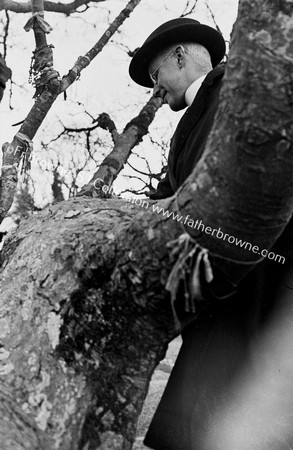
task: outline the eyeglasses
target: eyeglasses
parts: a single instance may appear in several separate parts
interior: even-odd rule
[[[149,74],[150,78],[154,85],[157,84],[158,78],[159,69],[160,69],[162,65],[168,58],[174,54],[176,50],[174,50],[166,56],[161,62],[157,68],[151,73]]]

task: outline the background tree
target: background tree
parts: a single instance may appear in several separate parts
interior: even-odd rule
[[[110,136],[99,127],[95,128],[91,123],[104,111],[109,114],[120,134],[128,123],[133,119],[149,100],[149,93],[131,83],[127,91],[125,88],[129,82],[127,71],[130,56],[135,48],[135,43],[140,43],[148,31],[143,32],[138,24],[142,19],[139,14],[147,13],[149,17],[149,29],[155,20],[159,23],[169,17],[192,14],[197,6],[197,14],[205,13],[208,19],[209,14],[204,2],[182,0],[172,7],[165,1],[159,8],[153,0],[146,0],[142,6],[141,12],[130,18],[119,30],[119,35],[115,34],[100,56],[101,62],[100,66],[93,60],[93,68],[83,72],[81,80],[76,88],[68,91],[66,102],[59,100],[56,120],[52,111],[34,140],[34,151],[41,160],[48,159],[48,150],[57,156],[64,171],[73,169],[66,159],[77,160],[76,148],[80,157],[76,168],[79,173],[77,184],[79,188],[90,180],[96,169],[114,146]],[[47,39],[55,45],[54,55],[56,69],[61,73],[65,73],[79,54],[84,54],[97,38],[90,30],[97,30],[100,35],[105,29],[105,21],[115,17],[126,2],[109,2],[92,2],[84,7],[79,5],[75,12],[71,9],[69,23],[78,24],[79,33],[84,34],[83,47],[79,46],[82,39],[74,40],[75,36],[68,33],[68,39],[60,36],[62,29],[67,28],[66,19],[61,20],[60,14],[49,13],[46,17],[54,29]],[[158,180],[161,169],[160,149],[154,142],[169,138],[172,132],[171,116],[165,107],[164,112],[160,113],[158,125],[153,129],[151,138],[145,138],[137,153],[149,161],[144,163],[134,155],[128,162],[143,173],[155,173],[153,180]],[[25,22],[24,17],[10,11],[11,3],[5,2],[6,13],[10,15],[10,30],[6,42],[8,59],[15,53],[17,48],[23,46],[23,42],[17,42],[17,34]],[[138,175],[128,166],[115,186],[115,192],[131,190],[147,191],[156,186],[156,182],[149,186],[148,176],[140,175],[142,181],[131,177],[131,184],[122,181],[124,174],[132,177]],[[44,206],[52,197],[49,187],[52,182],[52,176],[38,176],[38,169],[33,161],[33,175],[36,186],[36,201],[38,206]],[[109,74],[103,76],[95,87],[89,73],[103,74],[103,68],[109,66],[107,59],[112,58],[115,51],[114,60],[121,64],[121,76],[125,78],[124,85],[121,81],[122,90],[118,91],[115,98],[115,90],[121,84],[116,80],[111,82],[111,68],[108,69]],[[24,86],[24,81],[28,71],[28,64],[25,72],[18,65],[15,70],[16,75],[13,85],[13,98],[17,99],[20,92],[19,86]],[[17,105],[13,105],[15,119],[11,119],[12,115],[8,115],[7,126],[24,118],[26,112],[22,111],[20,116],[16,112]],[[65,130],[77,130],[74,139],[72,131],[70,144],[63,131]],[[134,33],[134,39],[127,30],[137,27],[142,37]],[[84,167],[81,154],[85,152],[85,161],[89,158],[89,164]],[[21,102],[23,105],[27,94],[22,87]],[[90,82],[87,92],[91,92],[90,98],[81,91],[81,85],[84,91]],[[73,179],[68,175],[64,182],[70,186]],[[66,49],[68,54],[64,55],[63,46],[66,47],[66,41],[72,45]],[[14,135],[7,132],[8,126],[5,134],[10,142]],[[46,151],[42,150],[41,142],[46,143]],[[97,101],[93,103],[95,91],[98,95]],[[91,160],[90,154],[94,156],[96,167]],[[113,106],[109,106],[114,97],[116,102]],[[102,97],[102,93],[107,92],[105,101]],[[68,197],[69,191],[64,188],[64,192]],[[228,39],[229,28],[225,32]],[[56,46],[61,40],[64,44]],[[147,188],[143,189],[144,183],[147,183]],[[23,74],[20,82],[19,73]],[[155,9],[153,16],[149,13]],[[226,22],[220,19],[221,25]],[[22,61],[24,56],[25,49],[23,49]],[[31,58],[28,52],[26,58]],[[69,61],[66,66],[63,61]],[[179,118],[175,117],[175,123]],[[78,147],[74,147],[75,141]]]

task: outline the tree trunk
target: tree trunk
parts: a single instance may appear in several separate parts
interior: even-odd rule
[[[129,449],[135,436],[135,423],[142,406],[151,374],[158,362],[164,355],[167,342],[175,335],[171,310],[164,286],[172,265],[167,243],[178,234],[179,224],[167,221],[160,215],[153,216],[150,211],[141,212],[131,226],[129,222],[139,212],[134,204],[121,200],[72,199],[55,205],[22,223],[5,247],[2,262],[0,291],[1,299],[1,335],[2,340],[1,367],[1,392],[10,392],[0,425],[0,433],[3,450],[14,448],[73,450],[87,448]],[[15,424],[11,417],[17,417]]]
[[[262,258],[260,254],[262,249],[270,249],[290,219],[293,208],[293,159],[292,155],[293,129],[292,124],[293,102],[293,55],[291,37],[293,30],[293,4],[289,1],[278,2],[266,0],[261,1],[241,0],[237,21],[234,27],[230,54],[221,95],[221,101],[205,151],[195,170],[177,195],[177,206],[181,213],[203,221],[206,227],[217,229],[235,238],[242,239],[260,248],[254,252],[240,247],[225,240],[212,237],[205,232],[187,227],[187,231],[203,245],[207,247],[216,255],[215,259],[231,281],[236,282],[247,273],[247,267],[251,261],[251,267]],[[192,190],[187,188],[191,184]]]
[[[0,436],[3,450],[17,449],[130,449],[135,435],[135,423],[143,402],[152,371],[163,354],[167,343],[175,334],[172,311],[165,285],[176,258],[174,242],[182,232],[184,221],[170,220],[162,214],[154,214],[151,202],[142,203],[140,207],[124,200],[80,198],[54,205],[21,223],[4,248],[2,255],[0,293],[1,297],[0,322],[1,346],[0,363],[2,417],[0,421]],[[163,208],[180,209],[180,214],[203,219],[205,226],[220,227],[228,234],[256,243],[262,248],[270,248],[292,214],[293,183],[292,178],[292,51],[290,45],[293,5],[291,1],[277,2],[242,0],[220,106],[204,156],[177,196],[160,203]],[[186,221],[186,230],[214,254],[231,281],[236,282],[249,271],[259,256],[190,227]]]

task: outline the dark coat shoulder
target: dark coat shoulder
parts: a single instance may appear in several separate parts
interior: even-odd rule
[[[165,198],[174,194],[190,174],[202,155],[210,131],[212,127],[219,100],[219,95],[222,83],[222,79],[224,74],[224,65],[220,65],[214,69],[207,75],[200,88],[192,104],[186,111],[179,123],[172,138],[168,160],[168,171],[166,176],[159,184],[156,192],[150,197],[153,199]]]

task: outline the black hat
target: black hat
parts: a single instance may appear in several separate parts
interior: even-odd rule
[[[170,45],[178,43],[191,42],[197,43],[203,45],[210,53],[213,68],[220,63],[225,54],[225,42],[221,34],[213,28],[209,26],[200,24],[197,20],[186,18],[177,18],[164,23],[155,30],[146,40],[140,48],[135,54],[131,61],[129,68],[130,77],[137,83],[146,87],[154,87],[149,75],[148,68],[152,58],[159,52]]]

